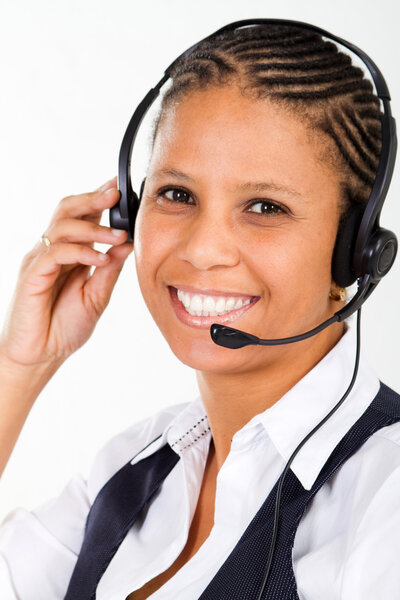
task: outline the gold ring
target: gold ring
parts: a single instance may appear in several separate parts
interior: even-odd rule
[[[52,244],[51,243],[48,237],[44,234],[43,234],[40,239],[41,244],[42,243],[48,247]]]

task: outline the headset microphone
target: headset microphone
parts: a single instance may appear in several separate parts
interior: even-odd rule
[[[263,345],[268,346],[288,344],[304,340],[317,334],[335,322],[340,322],[347,318],[360,308],[366,297],[371,291],[371,275],[366,275],[362,279],[357,292],[349,304],[322,323],[314,328],[302,334],[290,337],[277,339],[265,339],[259,338],[251,334],[226,326],[218,324],[212,324],[210,328],[210,334],[214,343],[227,348],[236,349],[244,347],[248,345]]]
[[[249,345],[283,345],[303,340],[318,333],[330,325],[338,321],[335,315],[320,325],[309,331],[299,335],[287,338],[275,339],[261,339],[253,335],[230,327],[217,324],[211,324],[210,333],[213,341],[218,345],[233,349],[237,349]]]
[[[288,344],[304,340],[315,335],[335,322],[340,322],[349,317],[351,314],[360,309],[362,304],[373,288],[372,278],[371,275],[365,275],[359,284],[357,292],[351,301],[343,308],[321,324],[310,330],[302,334],[286,338],[274,339],[263,339],[242,331],[226,326],[218,324],[212,324],[210,328],[210,334],[214,343],[227,348],[236,349],[249,345],[264,345],[268,346]],[[394,257],[396,253],[396,249],[394,249]]]

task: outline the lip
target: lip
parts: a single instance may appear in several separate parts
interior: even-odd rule
[[[237,320],[257,303],[260,297],[256,296],[245,296],[251,299],[250,303],[238,309],[233,310],[225,315],[202,317],[190,315],[185,309],[177,296],[177,288],[172,286],[168,286],[170,296],[175,314],[180,321],[189,326],[201,329],[209,329],[213,323],[222,324],[230,324]],[[186,291],[191,291],[194,289],[186,287],[184,288],[178,287]],[[227,294],[216,294],[209,291],[209,295],[229,295]],[[201,292],[197,289],[198,293],[206,293],[204,290]]]

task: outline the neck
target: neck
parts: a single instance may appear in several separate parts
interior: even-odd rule
[[[336,323],[324,331],[304,341],[273,348],[269,347],[271,358],[260,367],[251,370],[234,373],[219,373],[208,371],[197,371],[196,375],[200,394],[208,416],[215,449],[215,459],[219,470],[229,454],[233,435],[256,415],[271,407],[317,364],[336,344],[345,332],[345,323]]]

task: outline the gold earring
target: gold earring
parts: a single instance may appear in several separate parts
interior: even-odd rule
[[[342,287],[338,289],[340,290],[334,290],[336,291],[331,290],[329,294],[330,298],[336,301],[345,301],[347,297],[347,289]]]

